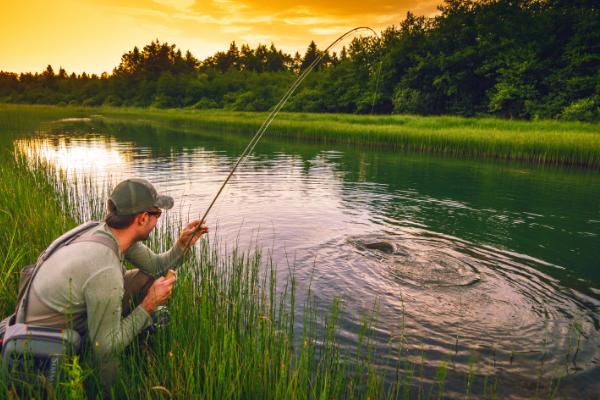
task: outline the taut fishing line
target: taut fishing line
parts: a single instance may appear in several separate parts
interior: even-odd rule
[[[303,81],[322,60],[327,55],[329,50],[334,47],[348,36],[357,31],[362,30],[367,30],[371,32],[378,38],[378,35],[372,28],[364,26],[352,29],[340,36],[327,47],[320,56],[315,59],[298,77],[279,101],[259,128],[241,154],[228,175],[214,197],[200,220],[202,223],[195,228],[190,237],[190,242],[200,229],[202,224],[215,203],[217,199],[236,170],[239,165],[243,162],[248,154],[252,152],[256,145],[287,101]],[[377,85],[378,87],[379,76],[381,69],[381,62],[378,71]],[[375,104],[375,96],[372,105],[372,112]]]
[[[373,114],[375,106],[375,104],[379,88],[380,78],[381,74],[381,70],[383,62],[384,61],[380,61],[378,68],[377,76],[376,81],[375,89],[373,97],[371,110],[371,114]]]

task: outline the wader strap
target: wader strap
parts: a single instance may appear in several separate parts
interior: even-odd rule
[[[100,224],[100,222],[93,221],[80,225],[61,237],[62,241],[56,240],[44,251],[37,261],[33,272],[25,290],[25,293],[21,302],[17,304],[15,314],[19,316],[19,309],[22,309],[20,321],[17,322],[25,323],[30,290],[34,279],[37,273],[45,261],[55,252],[59,249],[70,244],[80,242],[93,242],[101,244],[113,250],[118,258],[119,252],[117,243],[113,240],[107,237],[97,236],[81,236],[86,232]]]
[[[96,235],[90,236],[80,236],[68,244],[71,244],[85,242],[89,242],[98,243],[103,245],[109,248],[119,257],[119,251],[118,244],[112,239],[108,237],[104,236]]]

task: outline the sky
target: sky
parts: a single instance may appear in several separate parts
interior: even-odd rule
[[[291,54],[297,51],[303,54],[309,42],[314,39],[319,48],[323,48],[346,31],[357,26],[369,26],[378,31],[400,23],[409,11],[417,15],[433,16],[442,0],[384,0],[376,1],[354,0],[311,0],[300,2],[288,0],[22,0],[0,0],[0,70],[14,72],[42,72],[49,63],[56,71],[62,66],[68,72],[109,73],[119,64],[121,55],[137,46],[141,48],[155,39],[177,45],[182,51],[189,50],[201,60],[219,51],[225,51],[233,40],[239,45],[246,43],[253,47],[260,43],[275,46]]]

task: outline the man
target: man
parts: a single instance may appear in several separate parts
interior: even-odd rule
[[[102,359],[108,359],[128,345],[140,333],[152,324],[152,313],[170,298],[175,276],[167,278],[160,276],[181,261],[185,252],[209,229],[199,221],[193,221],[184,228],[176,244],[170,250],[157,255],[141,242],[147,239],[154,228],[163,209],[171,209],[174,201],[170,196],[159,195],[150,182],[142,179],[127,179],[115,187],[108,201],[108,213],[103,223],[84,233],[82,237],[95,239],[74,242],[59,249],[44,262],[32,283],[25,322],[29,324],[58,327],[71,327],[89,338],[95,353]],[[139,268],[125,272],[123,264],[124,258]],[[136,298],[142,299],[141,304],[131,307]]]

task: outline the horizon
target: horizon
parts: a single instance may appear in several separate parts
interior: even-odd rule
[[[292,56],[296,51],[303,55],[312,39],[321,50],[343,33],[357,26],[371,26],[376,32],[399,24],[409,11],[417,15],[434,16],[443,0],[408,0],[398,4],[390,0],[367,5],[358,0],[349,0],[342,4],[338,2],[310,0],[299,4],[289,1],[274,3],[261,0],[212,0],[202,3],[198,0],[86,0],[81,2],[63,0],[51,3],[35,1],[13,2],[5,5],[4,14],[7,23],[0,25],[0,71],[16,73],[42,73],[50,64],[56,72],[62,67],[67,73],[110,74],[120,62],[121,56],[136,47],[141,48],[155,40],[175,45],[183,52],[189,50],[198,60],[203,60],[219,51],[225,51],[234,40],[239,48],[244,43],[255,49],[258,44],[273,45]]]

